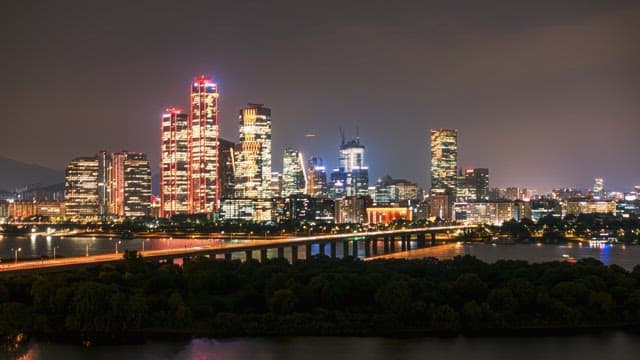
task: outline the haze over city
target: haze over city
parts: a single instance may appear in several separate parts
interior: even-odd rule
[[[167,106],[187,107],[189,82],[198,74],[212,75],[220,89],[220,122],[222,138],[238,140],[238,110],[248,102],[263,103],[272,109],[274,169],[280,169],[284,147],[301,148],[306,156],[320,155],[329,167],[336,167],[341,127],[353,138],[358,127],[373,180],[386,174],[428,185],[428,141],[430,127],[459,129],[459,164],[464,167],[485,167],[491,169],[491,186],[524,186],[543,190],[561,186],[591,187],[594,177],[604,177],[608,188],[626,190],[640,182],[640,169],[637,165],[640,99],[640,29],[640,5],[635,1],[539,1],[528,5],[497,0],[479,3],[475,1],[439,2],[332,1],[303,4],[292,1],[260,2],[87,2],[79,1],[11,3],[0,13],[0,38],[5,45],[2,59],[0,101],[4,115],[0,155],[61,170],[75,156],[94,154],[98,149],[142,151],[150,156],[154,173],[158,171],[161,114]]]

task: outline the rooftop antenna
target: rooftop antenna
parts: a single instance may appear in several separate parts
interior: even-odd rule
[[[360,126],[356,125],[356,141],[359,145],[360,136],[359,135],[359,127]]]
[[[340,125],[339,130],[341,137],[341,144],[344,145],[345,145],[345,136],[344,131]]]

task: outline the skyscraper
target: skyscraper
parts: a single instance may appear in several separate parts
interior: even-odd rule
[[[431,170],[431,187],[430,191],[431,195],[444,195],[455,196],[456,192],[457,174],[457,130],[447,130],[447,129],[433,130],[432,128],[430,136]]]
[[[334,170],[331,175],[332,188],[331,193],[334,197],[351,196],[368,196],[368,166],[365,165],[364,154],[365,146],[360,143],[359,136],[355,139],[345,142],[343,137],[339,152],[339,168]]]
[[[489,200],[489,169],[485,168],[475,168],[473,169],[460,170],[457,187],[457,198],[461,201],[467,201],[471,200],[476,201]]]
[[[67,168],[65,179],[65,197],[68,216],[72,217],[119,216],[135,217],[149,215],[151,203],[151,173],[149,163],[145,154],[125,152],[110,154],[101,150],[96,156],[77,158],[71,161]]]
[[[306,177],[303,158],[301,152],[287,147],[284,152],[283,165],[283,185],[282,196],[285,197],[296,194],[304,194],[306,187]]]
[[[124,216],[125,214],[125,207],[124,203],[125,193],[125,161],[127,154],[126,152],[116,153],[110,154],[109,159],[108,182],[109,180],[109,215]]]
[[[271,197],[270,191],[271,179],[271,110],[261,104],[248,104],[245,108],[241,109],[239,118],[240,122],[240,136],[235,164],[236,166],[235,181],[236,197],[254,199]]]
[[[110,197],[109,176],[110,161],[108,153],[105,151],[99,151],[96,156],[98,163],[97,191],[98,193],[98,214],[102,216],[107,215],[109,209],[108,206],[108,202]]]
[[[188,200],[190,213],[209,213],[217,210],[219,205],[220,191],[220,182],[218,169],[219,165],[219,157],[218,92],[217,86],[210,77],[201,76],[194,79],[191,85],[190,100],[189,133],[188,147],[189,151],[189,178]]]
[[[323,162],[322,158],[316,157],[311,157],[308,164],[307,181],[307,186],[306,193],[311,196],[315,198],[325,198],[328,196],[327,181],[326,171]]]
[[[189,211],[188,195],[189,187],[189,176],[188,172],[189,152],[189,127],[188,114],[181,109],[173,108],[167,108],[162,117],[161,174],[161,214],[166,217],[170,217],[176,214],[183,214]]]
[[[235,195],[235,143],[221,138],[219,139],[220,153],[220,163],[219,167],[220,189],[221,199],[232,199]]]
[[[604,197],[604,180],[601,178],[598,178],[594,179],[593,193],[593,197],[599,199]]]
[[[70,217],[81,216],[97,216],[99,212],[98,194],[99,164],[97,157],[81,157],[73,159],[68,165],[65,174],[65,193],[66,215]]]
[[[151,202],[151,175],[150,164],[145,154],[137,153],[125,152],[123,164],[124,184],[123,198],[124,216],[131,217],[147,216],[150,214]]]

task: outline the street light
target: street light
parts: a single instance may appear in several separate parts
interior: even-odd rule
[[[14,251],[15,257],[15,264],[19,263],[18,262],[18,253],[21,252],[22,249],[20,248],[12,248],[11,251]]]
[[[58,247],[56,244],[54,247],[53,245],[53,259],[55,262],[56,258],[56,251]]]
[[[122,243],[121,242],[120,240],[116,242],[115,245],[115,253],[118,254],[118,245]]]

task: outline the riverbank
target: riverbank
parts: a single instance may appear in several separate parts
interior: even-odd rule
[[[419,260],[377,260],[364,262],[353,258],[339,259],[315,257],[292,264],[283,259],[244,262],[197,258],[185,262],[182,266],[146,262],[143,258],[132,257],[116,263],[82,270],[37,275],[7,276],[0,285],[0,333],[7,335],[23,334],[60,340],[65,339],[92,344],[117,343],[157,336],[214,337],[263,336],[374,336],[397,337],[516,333],[551,334],[597,331],[609,329],[635,329],[640,322],[640,266],[629,272],[618,266],[607,266],[593,259],[582,259],[573,264],[554,262],[534,264],[512,260],[486,263],[469,256],[446,260],[430,258]]]

